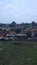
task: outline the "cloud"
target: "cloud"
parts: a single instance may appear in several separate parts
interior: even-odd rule
[[[7,4],[0,7],[4,10],[12,9],[15,9],[16,6],[13,4]]]
[[[2,1],[0,1],[0,4],[2,4]]]
[[[14,7],[12,6],[14,5],[9,4],[5,5],[2,4],[0,7],[2,10],[6,10]]]
[[[13,5],[9,4],[5,6],[7,7],[5,8],[13,8]]]
[[[0,3],[0,9],[4,10],[9,8],[13,8],[13,6],[10,2],[10,4],[6,2],[3,0],[1,0]]]
[[[14,20],[15,19],[16,21],[22,21],[26,19],[27,20],[31,18],[33,19],[36,17],[37,20],[37,7],[36,6],[37,6],[37,0],[0,0],[0,15],[2,19],[2,21],[7,21],[8,22],[7,20],[12,20],[12,19]],[[36,16],[34,17],[34,16]],[[4,16],[3,15],[4,15]],[[33,17],[34,17],[34,18]],[[4,19],[4,20],[3,20]]]

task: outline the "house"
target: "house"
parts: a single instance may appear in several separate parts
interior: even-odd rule
[[[17,39],[20,38],[20,39],[26,37],[26,35],[25,31],[22,31],[17,34],[16,35]]]
[[[0,32],[0,39],[4,38],[5,34],[1,31]]]
[[[9,31],[7,35],[7,36],[9,39],[13,39],[14,40],[16,34],[17,33],[13,31]]]
[[[34,37],[37,33],[37,29],[30,29],[30,30],[32,33],[32,37]]]
[[[13,31],[9,31],[7,35],[8,36],[12,36],[16,34],[17,33]]]

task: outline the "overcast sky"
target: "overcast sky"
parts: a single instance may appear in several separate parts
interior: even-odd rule
[[[0,0],[0,23],[12,23],[10,22],[15,21],[17,23],[25,22],[26,23],[34,21],[37,22],[37,0]]]

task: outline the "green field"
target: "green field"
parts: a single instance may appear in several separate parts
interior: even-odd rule
[[[27,41],[23,41],[23,42],[21,42],[21,41],[17,42],[17,41],[0,41],[0,65],[3,65],[3,64],[5,65],[37,65],[37,48],[32,48],[32,47],[26,45],[14,45],[14,43],[22,43],[23,44],[24,43],[25,44],[25,43],[28,43]],[[33,44],[36,44],[37,47],[37,42],[32,42]],[[9,62],[9,64],[6,64],[6,62]],[[29,42],[31,44],[31,42]],[[5,63],[5,64],[4,64]]]

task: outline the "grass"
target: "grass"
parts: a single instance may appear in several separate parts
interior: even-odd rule
[[[9,65],[37,65],[37,48],[32,48],[33,47],[25,46],[25,45],[22,45],[22,46],[16,46],[16,45],[14,45],[15,42],[17,42],[16,40],[14,43],[13,41],[3,41],[3,42],[0,42],[0,48],[2,48],[3,50],[0,50],[0,61],[1,62],[0,65],[3,65],[3,63],[5,63],[5,62],[9,62]],[[8,58],[6,56],[7,51],[10,55]],[[34,42],[34,43],[36,43],[36,46],[37,46],[37,42]],[[25,41],[24,41],[25,44]],[[20,42],[22,42],[20,41]],[[33,43],[33,42],[32,43]]]

